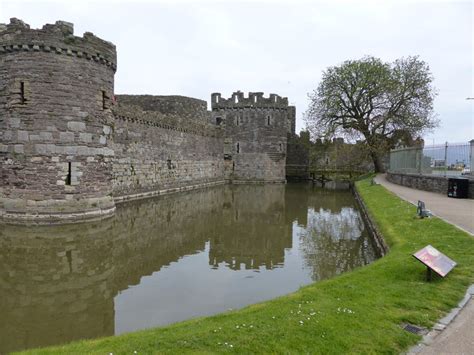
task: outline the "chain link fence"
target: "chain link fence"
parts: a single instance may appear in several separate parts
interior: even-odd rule
[[[422,174],[426,174],[446,176],[457,176],[470,174],[472,167],[473,150],[474,145],[469,143],[447,143],[440,145],[421,146],[398,148],[390,151],[390,167],[389,171],[393,173]]]

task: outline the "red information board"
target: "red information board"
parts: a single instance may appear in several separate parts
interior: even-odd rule
[[[444,277],[458,264],[451,259],[430,245],[429,245],[416,252],[413,256],[432,270],[442,277]]]

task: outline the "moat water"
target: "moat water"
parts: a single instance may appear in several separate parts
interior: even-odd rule
[[[25,227],[0,225],[0,353],[67,342],[78,339],[108,336],[171,323],[195,317],[215,314],[269,299],[295,291],[301,286],[324,279],[372,262],[378,254],[350,191],[323,189],[307,184],[281,185],[229,185],[120,204],[114,217],[100,222],[51,227]]]

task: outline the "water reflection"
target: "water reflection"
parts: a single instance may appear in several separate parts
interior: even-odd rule
[[[115,217],[101,222],[55,227],[33,227],[1,226],[0,233],[0,353],[39,346],[62,343],[78,339],[111,335],[177,321],[200,315],[212,314],[288,293],[309,282],[326,278],[372,261],[376,255],[351,195],[346,191],[331,191],[314,188],[310,183],[261,186],[225,186],[120,205]]]

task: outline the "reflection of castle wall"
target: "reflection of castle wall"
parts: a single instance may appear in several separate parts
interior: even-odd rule
[[[283,264],[285,248],[292,247],[291,224],[285,219],[285,185],[245,186],[227,185],[118,205],[115,217],[99,222],[84,224],[31,228],[15,226],[1,226],[0,235],[0,352],[4,352],[71,341],[77,339],[109,335],[114,334],[114,298],[118,292],[140,282],[142,276],[151,274],[187,255],[204,250],[206,241],[210,240],[210,265],[224,262],[230,269],[239,269],[242,262],[246,268],[273,267]]]
[[[185,193],[178,195],[166,195],[156,199],[132,202],[118,207],[113,229],[120,241],[113,247],[114,258],[117,262],[114,278],[118,290],[124,289],[133,284],[137,284],[142,276],[158,271],[161,267],[177,260],[184,256],[204,250],[205,243],[214,229],[224,202],[227,188],[223,186]]]
[[[75,225],[52,228],[45,227],[30,229],[18,227],[2,226],[0,233],[0,319],[0,352],[7,352],[33,346],[42,346],[69,341],[80,338],[88,338],[114,334],[114,318],[113,297],[108,279],[115,269],[109,254],[109,249],[113,241],[107,231],[108,223],[84,225]]]
[[[258,269],[261,265],[269,269],[284,263],[284,248],[291,248],[292,244],[291,225],[285,225],[284,215],[285,211],[285,187],[281,185],[255,186],[241,186],[237,189],[231,189],[232,203],[225,207],[223,214],[223,220],[227,224],[219,224],[220,228],[211,239],[209,258],[210,265],[216,266],[223,261],[232,269],[239,270],[242,263],[246,269]]]
[[[119,291],[139,282],[140,278],[153,272],[183,256],[203,249],[208,233],[212,228],[214,215],[221,209],[225,189],[214,188],[134,203],[120,206],[115,217],[101,222],[86,224],[49,227],[28,228],[12,226],[2,226],[0,233],[0,320],[0,353],[26,348],[67,342],[77,339],[114,335],[114,297]]]
[[[307,221],[307,213],[308,199],[310,194],[312,190],[312,185],[308,183],[309,184],[287,184],[285,191],[285,201],[286,205],[285,212],[285,218],[287,223],[291,225],[295,220],[301,225],[306,225]],[[306,193],[300,193],[303,188]]]

